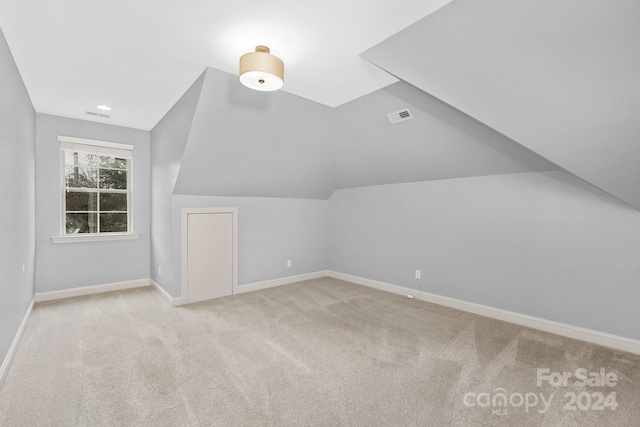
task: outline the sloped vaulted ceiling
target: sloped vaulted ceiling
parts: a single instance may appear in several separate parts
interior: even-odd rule
[[[334,171],[336,188],[349,188],[383,184],[390,184],[499,174],[557,170],[557,168],[537,155],[430,95],[401,81],[335,109],[332,127],[334,131]],[[409,120],[391,124],[386,113],[408,109],[413,118]]]
[[[362,56],[383,69],[440,99],[521,144],[568,171],[640,210],[640,50],[637,45],[640,38],[640,2],[633,0],[541,0],[537,1],[485,0],[456,0],[365,52]]]
[[[237,76],[208,67],[193,119],[174,192],[180,194],[224,196],[314,198],[327,199],[333,191],[332,160],[330,130],[331,108],[282,91],[272,92],[257,92],[241,85]]]
[[[193,85],[189,92],[199,90],[197,103],[180,125],[178,134],[187,137],[184,152],[178,162],[179,170],[173,194],[224,196],[306,198],[327,199],[335,189],[495,174],[557,170],[555,166],[503,136],[409,84],[399,82],[334,109],[284,92],[263,93],[247,89],[238,82],[237,76],[210,68],[203,74],[203,81]],[[414,119],[391,125],[386,113],[409,107]],[[177,116],[173,110],[156,128],[177,127],[165,122]],[[190,126],[187,133],[183,127],[185,123]]]

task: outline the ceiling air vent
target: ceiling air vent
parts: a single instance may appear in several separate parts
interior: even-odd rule
[[[408,120],[414,118],[409,110],[410,109],[404,109],[402,110],[397,111],[387,114],[387,115],[391,123],[394,124],[398,122]]]
[[[95,117],[106,118],[106,119],[110,118],[110,115],[90,111],[86,111],[85,114],[91,116]]]

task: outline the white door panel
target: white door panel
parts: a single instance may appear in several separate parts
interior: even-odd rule
[[[233,291],[233,213],[189,213],[187,217],[187,302],[191,303],[224,296],[231,295]]]

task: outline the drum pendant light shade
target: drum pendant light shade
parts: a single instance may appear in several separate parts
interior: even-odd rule
[[[270,54],[270,49],[265,46],[256,46],[255,52],[245,54],[240,58],[239,77],[242,84],[252,89],[260,91],[274,91],[280,89],[284,83],[284,63],[278,58]]]

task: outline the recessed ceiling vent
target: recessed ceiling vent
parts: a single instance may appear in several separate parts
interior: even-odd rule
[[[408,120],[413,118],[412,114],[411,113],[408,108],[401,110],[397,111],[387,114],[388,117],[391,123],[394,124],[403,121]]]
[[[104,118],[109,119],[110,117],[110,115],[106,114],[89,111],[86,111],[85,114],[90,116]]]

